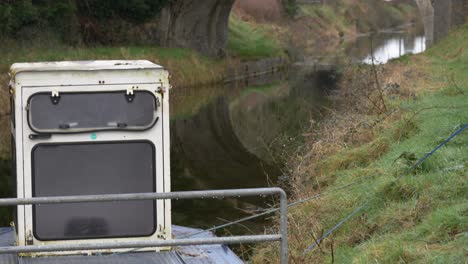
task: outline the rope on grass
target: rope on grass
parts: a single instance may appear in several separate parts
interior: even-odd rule
[[[266,215],[276,212],[280,210],[280,208],[273,208],[267,210],[264,212],[249,216],[233,221],[207,229],[191,233],[184,236],[179,237],[179,239],[191,237],[208,232],[216,231],[216,230],[234,225]],[[342,190],[347,190],[349,187],[367,182],[365,180],[369,179],[377,175],[371,175],[365,176],[357,180],[352,182],[333,189],[329,191],[324,192],[314,195],[308,197],[288,204],[288,208],[310,201],[317,199],[328,194]],[[127,253],[134,252],[142,248],[134,248],[123,252],[114,253],[114,255],[118,255]]]
[[[250,216],[246,217],[233,221],[204,230],[202,230],[195,232],[179,237],[179,239],[191,237],[204,233],[218,230],[224,228],[250,220],[266,215],[273,213],[280,210],[280,208],[273,208],[264,212]],[[345,190],[350,187],[353,186],[365,183],[365,180],[373,177],[376,175],[369,175],[361,178],[348,184],[346,184],[329,191],[320,193],[288,204],[288,208],[316,199],[321,197],[341,190]],[[138,250],[142,248],[136,248],[120,253],[114,253],[116,254],[120,254],[133,252]]]
[[[396,183],[400,179],[421,164],[430,157],[442,147],[448,143],[466,129],[468,128],[468,123],[465,124],[450,136],[422,158],[415,163],[391,183],[392,184]],[[319,239],[304,250],[303,255],[304,255],[311,250],[316,247],[319,243],[325,239],[341,226],[351,219],[362,210],[367,206],[374,197],[369,199],[362,205],[357,208],[331,229],[328,231]]]
[[[256,218],[273,213],[280,210],[280,208],[273,208],[261,213],[253,215],[233,221],[217,226],[205,230],[201,230],[181,237],[180,238],[194,237],[193,236],[207,232],[211,232],[223,228]],[[352,186],[365,183],[364,180],[372,177],[376,175],[370,175],[360,178],[360,179],[345,185],[335,188],[330,191],[324,192],[302,199],[288,204],[288,208],[316,199],[331,193],[346,189]]]

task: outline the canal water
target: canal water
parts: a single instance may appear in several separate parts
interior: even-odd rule
[[[396,34],[388,34],[390,38],[385,41],[383,45],[378,46],[374,49],[373,53],[365,57],[363,60],[364,63],[370,64],[374,61],[375,64],[386,64],[389,60],[397,58],[407,54],[417,54],[423,52],[426,48],[425,40],[426,42],[425,36],[418,36],[413,38],[409,38],[405,36],[400,36]]]
[[[398,31],[391,31],[387,32],[382,32],[368,35],[357,38],[355,42],[347,47],[346,51],[346,55],[356,60],[369,64],[386,64],[390,59],[395,59],[408,54],[417,54],[423,52],[426,48],[426,39],[422,32],[418,31],[414,32]]]
[[[313,120],[319,117],[320,107],[326,103],[326,94],[335,82],[335,75],[328,72],[297,72],[293,73],[278,73],[229,85],[198,88],[176,88],[172,89],[171,156],[172,190],[249,188],[287,185],[290,172],[284,167],[285,155],[296,148],[301,141],[300,134],[308,128]],[[173,220],[175,224],[201,227],[205,228],[257,212],[272,205],[274,201],[268,198],[262,199],[196,200],[173,201]],[[263,221],[252,221],[248,226],[253,229],[252,224],[258,224]]]
[[[176,87],[172,90],[171,155],[172,190],[177,191],[200,189],[222,189],[276,186],[287,187],[290,174],[284,163],[288,155],[302,143],[301,134],[310,127],[312,121],[320,118],[320,111],[327,103],[326,94],[335,87],[337,76],[335,72],[329,71],[312,72],[302,71],[295,68],[294,71],[272,74],[227,85],[180,88]],[[272,199],[232,199],[228,200],[207,200],[173,201],[173,220],[175,224],[207,228],[259,212],[263,209],[274,204]],[[419,53],[425,50],[425,38],[420,33],[398,32],[393,31],[362,36],[346,46],[344,55],[358,62],[381,64],[409,53]],[[258,219],[230,229],[227,233],[246,233],[262,231],[266,219]]]

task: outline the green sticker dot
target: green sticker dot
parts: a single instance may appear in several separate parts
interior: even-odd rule
[[[90,137],[92,140],[96,140],[97,139],[97,135],[94,133],[93,132],[90,136]]]

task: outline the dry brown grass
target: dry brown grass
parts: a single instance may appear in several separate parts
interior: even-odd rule
[[[434,91],[440,89],[445,85],[445,81],[436,81],[431,78],[431,75],[427,74],[430,68],[431,63],[427,57],[423,56],[413,56],[409,58],[411,63],[410,64],[404,63],[393,63],[386,65],[386,74],[383,76],[386,83],[397,83],[401,86],[400,93],[404,96],[412,96],[423,91]]]
[[[376,83],[375,76],[370,67],[358,69],[352,68],[345,71],[338,90],[331,97],[333,104],[326,114],[327,118],[323,118],[320,122],[315,124],[306,138],[307,144],[306,150],[293,158],[295,164],[290,167],[296,168],[294,173],[295,189],[299,194],[305,191],[303,187],[305,181],[313,181],[317,184],[327,185],[333,178],[334,171],[345,168],[364,166],[387,151],[390,143],[387,139],[376,138],[376,134],[394,127],[395,122],[407,116],[404,112],[393,107],[391,100],[395,97],[408,99],[420,92],[417,88],[428,79],[423,75],[423,67],[408,66],[401,63],[394,63],[384,66],[380,66],[376,69],[381,88]],[[417,126],[410,121],[406,126],[402,126],[400,130],[395,130],[395,138],[404,138],[417,130]],[[384,88],[397,83],[398,89]],[[378,104],[386,104],[387,111],[383,111],[384,107]],[[416,56],[413,60],[423,60]],[[353,147],[352,151],[345,150]],[[322,161],[327,157],[327,162]],[[379,98],[381,93],[383,98]]]

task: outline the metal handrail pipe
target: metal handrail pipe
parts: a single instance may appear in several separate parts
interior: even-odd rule
[[[249,243],[279,241],[281,240],[281,235],[277,234],[278,235],[260,235],[240,236],[222,237],[204,238],[182,239],[143,241],[115,242],[104,243],[82,244],[58,245],[48,245],[26,246],[20,246],[0,247],[0,254],[15,253],[45,252],[58,251],[90,250],[120,249],[131,248],[165,247],[172,246],[204,245],[217,244],[226,244]]]
[[[74,203],[99,202],[112,202],[123,201],[146,200],[180,199],[205,198],[212,198],[241,197],[281,194],[281,197],[286,197],[285,192],[279,188],[254,188],[250,189],[240,189],[191,191],[162,193],[142,193],[120,194],[91,195],[69,196],[36,197],[28,198],[4,198],[0,199],[0,206],[30,205],[37,204],[51,204]]]
[[[280,235],[242,236],[237,237],[205,238],[194,241],[190,239],[145,241],[140,244],[130,244],[138,242],[118,242],[121,244],[88,244],[74,245],[71,249],[71,245],[47,246],[24,246],[6,247],[0,248],[0,254],[20,252],[66,251],[73,250],[100,249],[101,246],[106,249],[113,248],[134,248],[153,247],[177,245],[229,244],[236,243],[249,243],[280,240],[280,263],[284,264],[288,263],[288,243],[287,194],[280,188],[272,188],[231,189],[225,190],[212,190],[192,191],[161,193],[142,193],[120,194],[91,195],[75,196],[32,197],[30,198],[4,198],[0,199],[0,206],[32,205],[45,204],[80,203],[105,202],[117,202],[121,201],[179,199],[207,198],[211,199],[233,197],[249,197],[253,196],[280,195]],[[189,244],[179,244],[175,241],[184,241]],[[246,239],[238,239],[242,237]],[[196,244],[191,243],[196,241]]]

